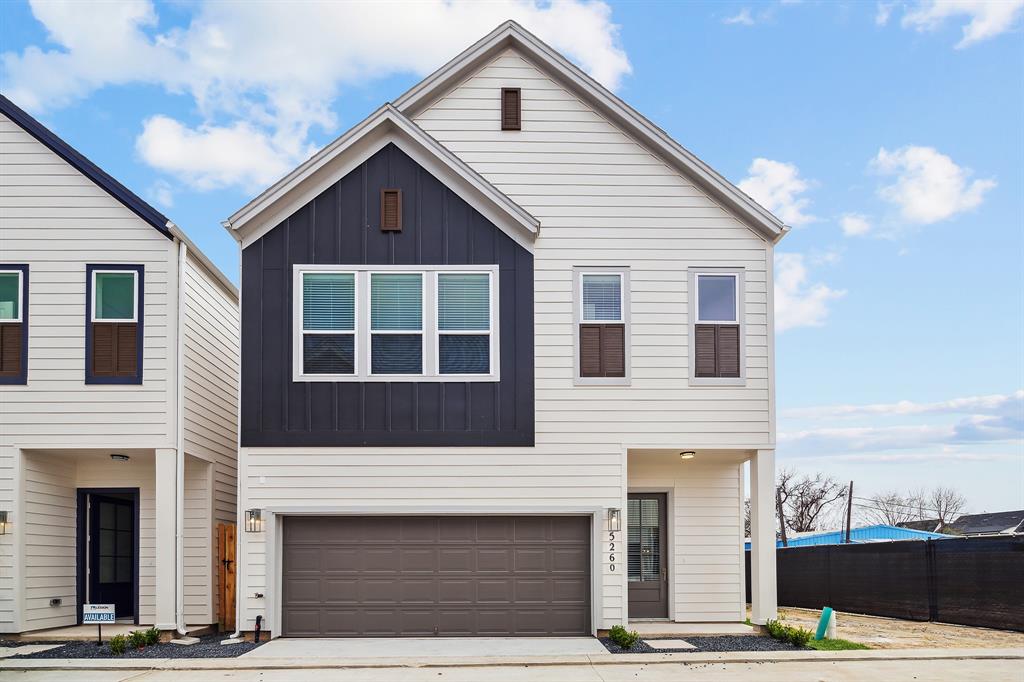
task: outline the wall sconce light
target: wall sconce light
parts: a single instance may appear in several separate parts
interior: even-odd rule
[[[261,509],[250,509],[245,511],[245,532],[262,532],[263,528],[263,523]]]
[[[9,512],[7,511],[0,510],[0,535],[5,535],[7,532],[9,524]]]
[[[695,451],[684,451],[679,453],[680,458],[683,460],[689,460],[695,457]]]
[[[609,508],[607,514],[608,527],[610,532],[621,532],[621,509],[617,508]]]

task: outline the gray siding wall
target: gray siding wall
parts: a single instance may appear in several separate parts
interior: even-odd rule
[[[389,144],[242,252],[242,446],[410,446],[532,445],[534,441],[533,260],[531,255],[395,146]],[[499,264],[501,382],[488,383],[456,382],[382,382],[292,382],[292,265],[309,263],[363,265]],[[404,228],[400,234],[379,231],[380,188],[402,188]]]

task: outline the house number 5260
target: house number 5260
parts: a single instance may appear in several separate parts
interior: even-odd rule
[[[615,544],[616,537],[614,532],[609,532],[609,569],[614,572],[616,569],[615,557],[615,553],[616,549]]]

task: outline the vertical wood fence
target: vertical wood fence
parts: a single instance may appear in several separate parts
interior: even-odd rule
[[[236,526],[232,524],[222,524],[217,525],[218,549],[218,621],[221,632],[233,632],[235,627],[236,597],[236,568],[235,564],[236,548]]]

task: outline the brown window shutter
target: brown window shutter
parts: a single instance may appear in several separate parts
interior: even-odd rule
[[[580,352],[580,377],[601,377],[601,325],[582,324],[580,328],[579,340]]]
[[[21,374],[22,348],[22,323],[5,323],[0,325],[0,377],[16,377]]]
[[[516,131],[521,130],[521,92],[520,88],[502,88],[501,93],[501,129]]]
[[[624,325],[618,324],[608,324],[602,326],[601,343],[602,377],[625,377],[625,336]]]
[[[738,378],[740,374],[740,356],[739,325],[717,325],[717,354],[718,376],[723,377]]]
[[[398,232],[402,231],[402,210],[401,189],[381,189],[381,230],[385,231]]]
[[[116,362],[116,376],[125,377],[132,377],[136,375],[137,371],[137,323],[118,323],[115,330],[116,344],[115,358]]]
[[[115,323],[92,323],[92,356],[91,360],[92,374],[97,377],[115,377],[116,363],[115,353],[116,349]]]
[[[717,377],[716,330],[714,325],[696,325],[694,342],[695,364],[695,377]]]

